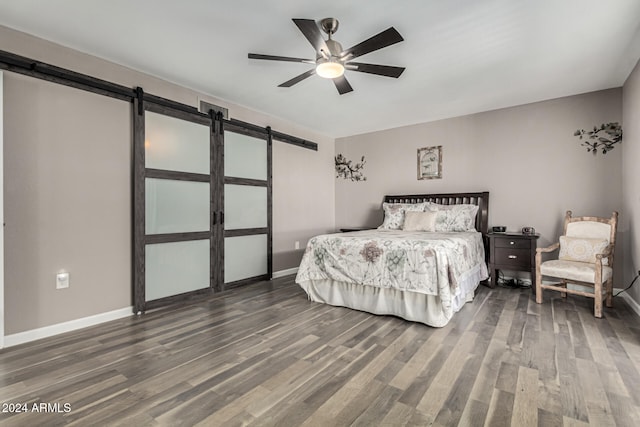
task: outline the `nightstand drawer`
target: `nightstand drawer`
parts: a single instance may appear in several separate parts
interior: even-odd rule
[[[510,238],[506,237],[504,238],[495,238],[495,244],[496,248],[500,247],[505,248],[528,249],[532,248],[531,247],[531,239],[526,239]]]
[[[499,265],[508,266],[529,268],[531,265],[531,253],[530,249],[519,249],[507,248],[495,247],[495,264]]]

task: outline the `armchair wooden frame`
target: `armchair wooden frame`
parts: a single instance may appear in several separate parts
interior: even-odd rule
[[[594,315],[597,319],[602,317],[602,313],[603,293],[605,303],[607,307],[613,307],[613,273],[603,284],[603,259],[606,259],[608,266],[613,267],[615,242],[617,227],[618,212],[613,212],[611,218],[591,217],[587,216],[579,217],[572,217],[572,211],[567,211],[565,217],[564,222],[563,235],[567,234],[568,225],[573,222],[588,221],[602,223],[609,225],[610,229],[609,243],[601,253],[596,254],[595,258],[595,273],[593,282],[587,282],[559,277],[550,276],[560,280],[558,283],[550,284],[542,284],[542,277],[541,269],[542,261],[542,254],[554,252],[560,248],[559,241],[545,248],[537,248],[535,257],[536,275],[536,301],[538,304],[542,303],[542,296],[543,290],[554,290],[562,293],[563,298],[570,294],[594,298]],[[569,288],[566,286],[569,283],[593,288],[593,293]]]

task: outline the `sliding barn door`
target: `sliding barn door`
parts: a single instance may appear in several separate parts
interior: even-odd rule
[[[194,294],[210,292],[217,282],[215,259],[219,257],[217,249],[219,245],[216,225],[213,220],[214,213],[220,208],[218,200],[221,186],[212,170],[216,163],[215,134],[212,130],[213,122],[210,117],[198,114],[191,114],[145,103],[142,113],[135,119],[136,135],[135,147],[136,175],[134,225],[136,238],[134,245],[135,261],[134,306],[138,313]]]
[[[269,128],[261,131],[225,121],[220,113],[216,116],[174,109],[138,99],[134,99],[134,310],[139,313],[201,294],[208,294],[271,277],[272,240],[271,197],[271,133]]]
[[[225,125],[224,134],[224,277],[225,289],[250,282],[271,278],[271,222],[271,139],[270,134],[253,133],[237,126]]]

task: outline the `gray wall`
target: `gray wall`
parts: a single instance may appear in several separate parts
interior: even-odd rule
[[[123,102],[10,73],[5,73],[5,157],[4,162],[5,184],[5,276],[6,334],[73,319],[68,315],[83,317],[128,306],[130,291],[126,285],[131,282],[130,222],[130,106]],[[70,272],[70,289],[55,290],[55,274],[63,268]]]
[[[623,156],[622,166],[623,174],[623,214],[620,226],[625,234],[625,249],[624,282],[625,288],[633,279],[640,268],[640,207],[640,72],[640,61],[625,83],[623,89],[623,108],[624,132],[622,148]],[[630,292],[636,302],[640,303],[640,284],[638,280]]]
[[[603,155],[593,156],[580,146],[577,138],[573,136],[574,130],[612,121],[622,121],[622,90],[618,88],[444,120],[338,139],[336,143],[336,154],[342,153],[349,159],[357,160],[364,155],[366,160],[364,171],[367,181],[355,182],[338,179],[336,185],[336,226],[377,226],[382,222],[381,201],[385,194],[437,193],[441,192],[490,191],[489,225],[505,225],[511,230],[518,230],[524,226],[533,226],[541,235],[539,246],[555,241],[560,231],[565,210],[572,209],[576,215],[610,216],[613,210],[622,211],[622,147]],[[417,180],[417,148],[443,145],[443,179]]]
[[[5,72],[4,146],[5,228],[5,333],[9,335],[131,306],[130,149],[131,141],[130,104],[78,90]],[[288,122],[226,102],[88,55],[0,26],[0,49],[98,77],[130,87],[142,86],[147,92],[197,107],[200,99],[228,108],[232,117],[317,142],[320,148],[317,152],[279,142],[274,143],[273,195],[274,229],[274,271],[297,267],[302,250],[294,251],[294,242],[299,241],[302,249],[311,235],[334,229],[333,139],[310,131]],[[72,285],[67,290],[55,290],[55,274],[61,269],[69,270]]]
[[[335,199],[334,187],[333,144],[325,144],[319,148],[320,152],[302,149],[292,145],[275,143],[273,149],[273,217],[274,239],[273,246],[274,254],[273,267],[275,272],[286,270],[298,267],[308,240],[316,235],[334,231]],[[297,241],[300,249],[294,249]]]

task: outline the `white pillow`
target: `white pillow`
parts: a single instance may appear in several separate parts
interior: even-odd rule
[[[431,232],[435,231],[435,226],[436,218],[438,213],[429,211],[419,212],[408,211],[405,213],[405,217],[403,226],[403,230],[410,231],[424,231]]]
[[[436,218],[435,231],[440,232],[451,232],[476,231],[475,226],[475,219],[480,206],[470,204],[448,205],[443,205],[433,204],[429,206],[429,210],[435,210],[438,215]]]
[[[608,240],[604,239],[590,238],[581,238],[565,236],[560,236],[560,244],[559,259],[569,261],[575,261],[589,263],[596,263],[596,254],[602,253],[602,252],[608,245]],[[608,265],[608,259],[603,257],[602,262],[603,265]]]
[[[404,223],[405,212],[409,211],[418,212],[424,212],[427,203],[406,204],[408,203],[391,203],[383,202],[384,217],[383,224],[377,228],[381,230],[401,230]]]

